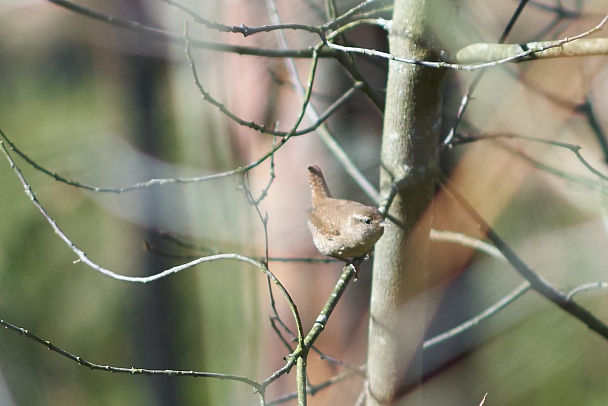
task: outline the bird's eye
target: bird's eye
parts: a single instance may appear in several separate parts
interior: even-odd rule
[[[363,218],[365,219],[363,220],[365,224],[369,224],[368,225],[372,223],[372,219],[368,217],[365,217],[367,218]]]

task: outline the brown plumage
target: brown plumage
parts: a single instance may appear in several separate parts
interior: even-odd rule
[[[383,233],[385,228],[388,224],[384,222],[381,214],[377,209],[354,201],[332,198],[321,169],[317,165],[308,167],[310,183],[312,192],[312,209],[308,214],[308,225],[312,233],[314,244],[320,252],[326,255],[350,262],[349,259],[366,257]]]

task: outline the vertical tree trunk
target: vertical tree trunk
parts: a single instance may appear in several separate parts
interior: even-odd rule
[[[390,405],[406,387],[420,378],[422,370],[421,346],[425,325],[424,294],[427,282],[428,247],[431,216],[422,216],[432,200],[434,189],[434,177],[438,161],[438,139],[440,127],[443,87],[445,72],[441,70],[391,61],[389,68],[382,148],[381,189],[384,196],[392,182],[406,177],[406,186],[399,191],[390,209],[390,215],[397,220],[387,231],[376,247],[373,274],[369,332],[367,405]],[[393,55],[421,60],[437,60],[429,22],[438,15],[433,11],[441,8],[443,0],[396,0],[393,21],[389,33],[390,51]]]

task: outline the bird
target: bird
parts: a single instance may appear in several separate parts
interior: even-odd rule
[[[312,209],[308,213],[308,226],[312,234],[314,244],[322,254],[345,261],[349,264],[355,265],[355,277],[358,270],[356,264],[368,258],[373,247],[383,234],[385,227],[389,226],[378,209],[355,201],[333,198],[330,192],[321,169],[317,164],[308,167],[311,192]]]

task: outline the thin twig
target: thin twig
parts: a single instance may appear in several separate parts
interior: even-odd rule
[[[176,266],[161,272],[157,274],[145,277],[132,277],[118,274],[102,267],[90,260],[84,252],[73,243],[50,216],[39,202],[30,186],[6,149],[3,142],[0,140],[0,148],[4,154],[21,183],[26,193],[32,202],[51,226],[54,231],[79,258],[77,262],[81,262],[93,269],[111,278],[123,281],[141,283],[148,283],[165,277],[202,263],[226,259],[237,260],[248,263],[257,267],[277,286],[290,306],[299,333],[303,335],[302,327],[299,315],[295,303],[284,286],[268,268],[266,263],[258,261],[246,256],[238,254],[220,254],[202,257],[181,265]]]
[[[498,302],[471,319],[450,330],[424,341],[423,348],[426,349],[452,338],[460,334],[477,325],[486,319],[494,315],[528,291],[530,287],[529,282],[525,282],[512,292],[504,297]],[[460,233],[449,231],[440,231],[432,228],[430,238],[435,241],[444,241],[453,243],[472,248],[485,253],[499,260],[506,261],[505,257],[496,247],[485,242]]]
[[[309,351],[325,327],[332,313],[345,290],[349,282],[355,274],[355,267],[351,265],[346,265],[343,270],[341,276],[322,310],[315,321],[311,329],[304,339],[303,344],[298,346],[290,355],[286,357],[287,362],[283,367],[275,372],[261,384],[264,388],[278,378],[287,373],[297,364],[299,359],[306,359]],[[307,392],[305,379],[300,375],[298,388],[300,398]],[[300,365],[299,369],[305,367],[304,363]]]
[[[265,247],[265,258],[260,264],[266,272],[268,279],[268,289],[270,297],[270,302],[275,316],[271,320],[272,327],[278,333],[279,337],[290,351],[291,347],[274,324],[273,319],[279,321],[286,329],[286,327],[280,319],[277,311],[270,281],[275,283],[287,299],[289,305],[296,325],[298,346],[290,355],[286,357],[287,362],[284,366],[275,372],[260,385],[264,389],[281,376],[290,372],[294,365],[298,364],[298,374],[300,374],[302,366],[299,356],[293,354],[298,354],[304,346],[304,334],[300,316],[295,303],[291,298],[288,292],[270,271],[268,267],[268,261],[269,245],[267,223],[268,225],[268,214],[262,212],[259,206],[259,201],[253,198],[248,181],[248,178],[244,178],[242,184],[244,192],[249,203],[253,205],[259,218],[262,223],[264,235]],[[312,82],[310,87],[312,89]]]
[[[558,41],[548,42],[508,57],[485,63],[477,64],[460,64],[443,62],[421,61],[397,57],[385,52],[355,47],[347,47],[327,42],[327,48],[323,49],[318,53],[318,57],[335,57],[334,51],[362,54],[405,63],[421,65],[433,68],[446,68],[470,71],[491,67],[510,62],[519,61],[531,55],[555,48],[587,36],[602,29],[608,18],[608,15],[600,24],[588,31],[573,37],[568,37]],[[142,24],[81,6],[66,0],[46,0],[52,3],[93,19],[133,31],[146,34],[154,38],[168,40],[173,42],[182,43],[184,39],[178,34]],[[239,46],[196,40],[192,40],[192,45],[199,48],[232,53],[270,57],[293,58],[311,58],[313,55],[310,48],[295,51],[286,49],[278,50]],[[315,32],[315,26],[304,25],[300,28]]]
[[[47,340],[41,338],[29,330],[14,325],[4,320],[0,319],[0,324],[7,329],[18,333],[44,346],[50,350],[79,364],[92,370],[100,370],[115,373],[124,373],[134,375],[155,375],[180,376],[201,377],[242,382],[254,388],[256,392],[263,396],[263,386],[259,383],[246,377],[236,375],[206,372],[167,369],[161,370],[130,367],[131,368],[118,367],[93,363],[70,353],[58,347]]]
[[[319,121],[310,126],[305,129],[293,132],[279,132],[275,131],[272,135],[283,137],[279,142],[273,144],[269,151],[258,159],[244,166],[227,171],[204,176],[185,178],[171,178],[153,179],[128,186],[115,188],[110,188],[88,185],[65,177],[42,166],[22,151],[8,138],[0,128],[0,135],[12,150],[32,166],[38,170],[56,180],[71,186],[100,193],[123,193],[150,187],[172,184],[177,184],[198,183],[243,174],[258,166],[269,158],[284,145],[289,137],[302,135],[314,131],[320,126],[364,84],[357,82],[333,103],[326,110],[319,118]]]
[[[102,12],[65,0],[46,0],[52,3],[84,16],[118,27],[149,36],[154,39],[168,41],[179,44],[184,44],[183,36],[180,34],[145,25],[140,23]],[[264,57],[277,57],[312,58],[312,52],[310,48],[298,50],[287,50],[265,49],[257,47],[252,47],[233,45],[193,39],[190,44],[196,48],[236,54],[241,55],[248,55]],[[333,56],[333,51],[326,49],[321,53],[323,57],[329,57]]]
[[[114,188],[108,188],[93,186],[69,179],[58,174],[40,165],[22,151],[16,147],[14,143],[0,130],[0,135],[13,151],[36,169],[58,181],[74,187],[101,193],[122,193],[145,188],[170,184],[178,184],[195,183],[214,180],[244,173],[258,166],[271,156],[284,145],[285,139],[280,141],[261,157],[247,165],[227,171],[205,176],[186,178],[175,178],[153,179],[124,187]]]
[[[538,169],[567,181],[570,182],[593,189],[598,189],[601,187],[602,181],[586,178],[588,177],[574,175],[563,170],[558,167],[550,166],[531,157],[522,151],[504,143],[497,144],[502,148],[518,158],[523,160]]]
[[[267,265],[269,261],[269,250],[268,227],[268,214],[266,213],[262,214],[259,205],[261,199],[255,199],[252,194],[248,177],[246,174],[242,180],[242,188],[245,194],[248,203],[254,207],[263,227],[265,253],[265,257],[261,260]],[[298,336],[300,337],[299,342],[301,343],[303,332],[299,330],[299,335],[296,336],[292,333],[279,316],[276,306],[270,278],[268,278],[267,283],[270,305],[274,315],[270,317],[271,326],[277,334],[279,338],[290,352],[294,351],[286,338],[282,334],[275,323],[279,323],[292,337],[298,340]],[[274,173],[271,168],[271,182],[274,177]]]
[[[579,286],[571,290],[567,295],[568,300],[570,300],[576,295],[582,292],[588,291],[594,289],[604,289],[608,288],[608,282],[593,282],[595,283],[590,283]]]
[[[356,272],[355,266],[351,264],[344,265],[343,271],[339,279],[322,310],[315,321],[313,326],[303,341],[306,348],[311,348],[312,346],[323,330],[343,293],[344,293],[348,284],[355,274]]]
[[[182,4],[172,0],[161,0],[166,3],[175,6],[192,17],[194,21],[203,25],[207,28],[216,30],[220,32],[239,33],[245,37],[263,32],[269,32],[279,30],[296,30],[305,31],[316,34],[320,37],[323,42],[327,41],[325,34],[326,28],[303,24],[292,23],[290,24],[286,24],[266,25],[254,27],[250,27],[243,24],[237,26],[224,24],[206,19]]]
[[[310,85],[306,93],[307,97],[303,102],[302,111],[298,117],[291,131],[287,132],[281,132],[267,129],[266,126],[258,124],[252,121],[248,121],[241,118],[232,112],[210,94],[205,88],[200,80],[190,45],[190,40],[188,26],[188,21],[184,22],[184,36],[186,43],[186,53],[191,69],[194,78],[194,82],[204,100],[210,103],[219,109],[222,113],[235,122],[240,125],[248,127],[262,133],[283,137],[283,143],[296,133],[305,111],[310,98],[312,88],[312,84],[314,80],[314,72],[318,59],[314,51],[311,68],[313,73],[310,77]]]
[[[360,13],[368,13],[370,6],[374,6],[378,5],[380,9],[383,8],[387,2],[386,0],[367,0],[353,7],[349,10],[336,18],[321,26],[327,30],[330,29],[334,30],[339,27],[343,25],[344,21],[349,21],[353,19],[356,15],[360,15]]]
[[[473,142],[481,140],[493,140],[505,138],[508,139],[520,139],[566,149],[571,151],[586,168],[592,173],[603,180],[608,180],[608,175],[604,174],[591,165],[582,155],[579,151],[583,148],[578,145],[562,142],[515,134],[513,133],[486,133],[474,135],[458,136],[452,141],[454,145]]]

